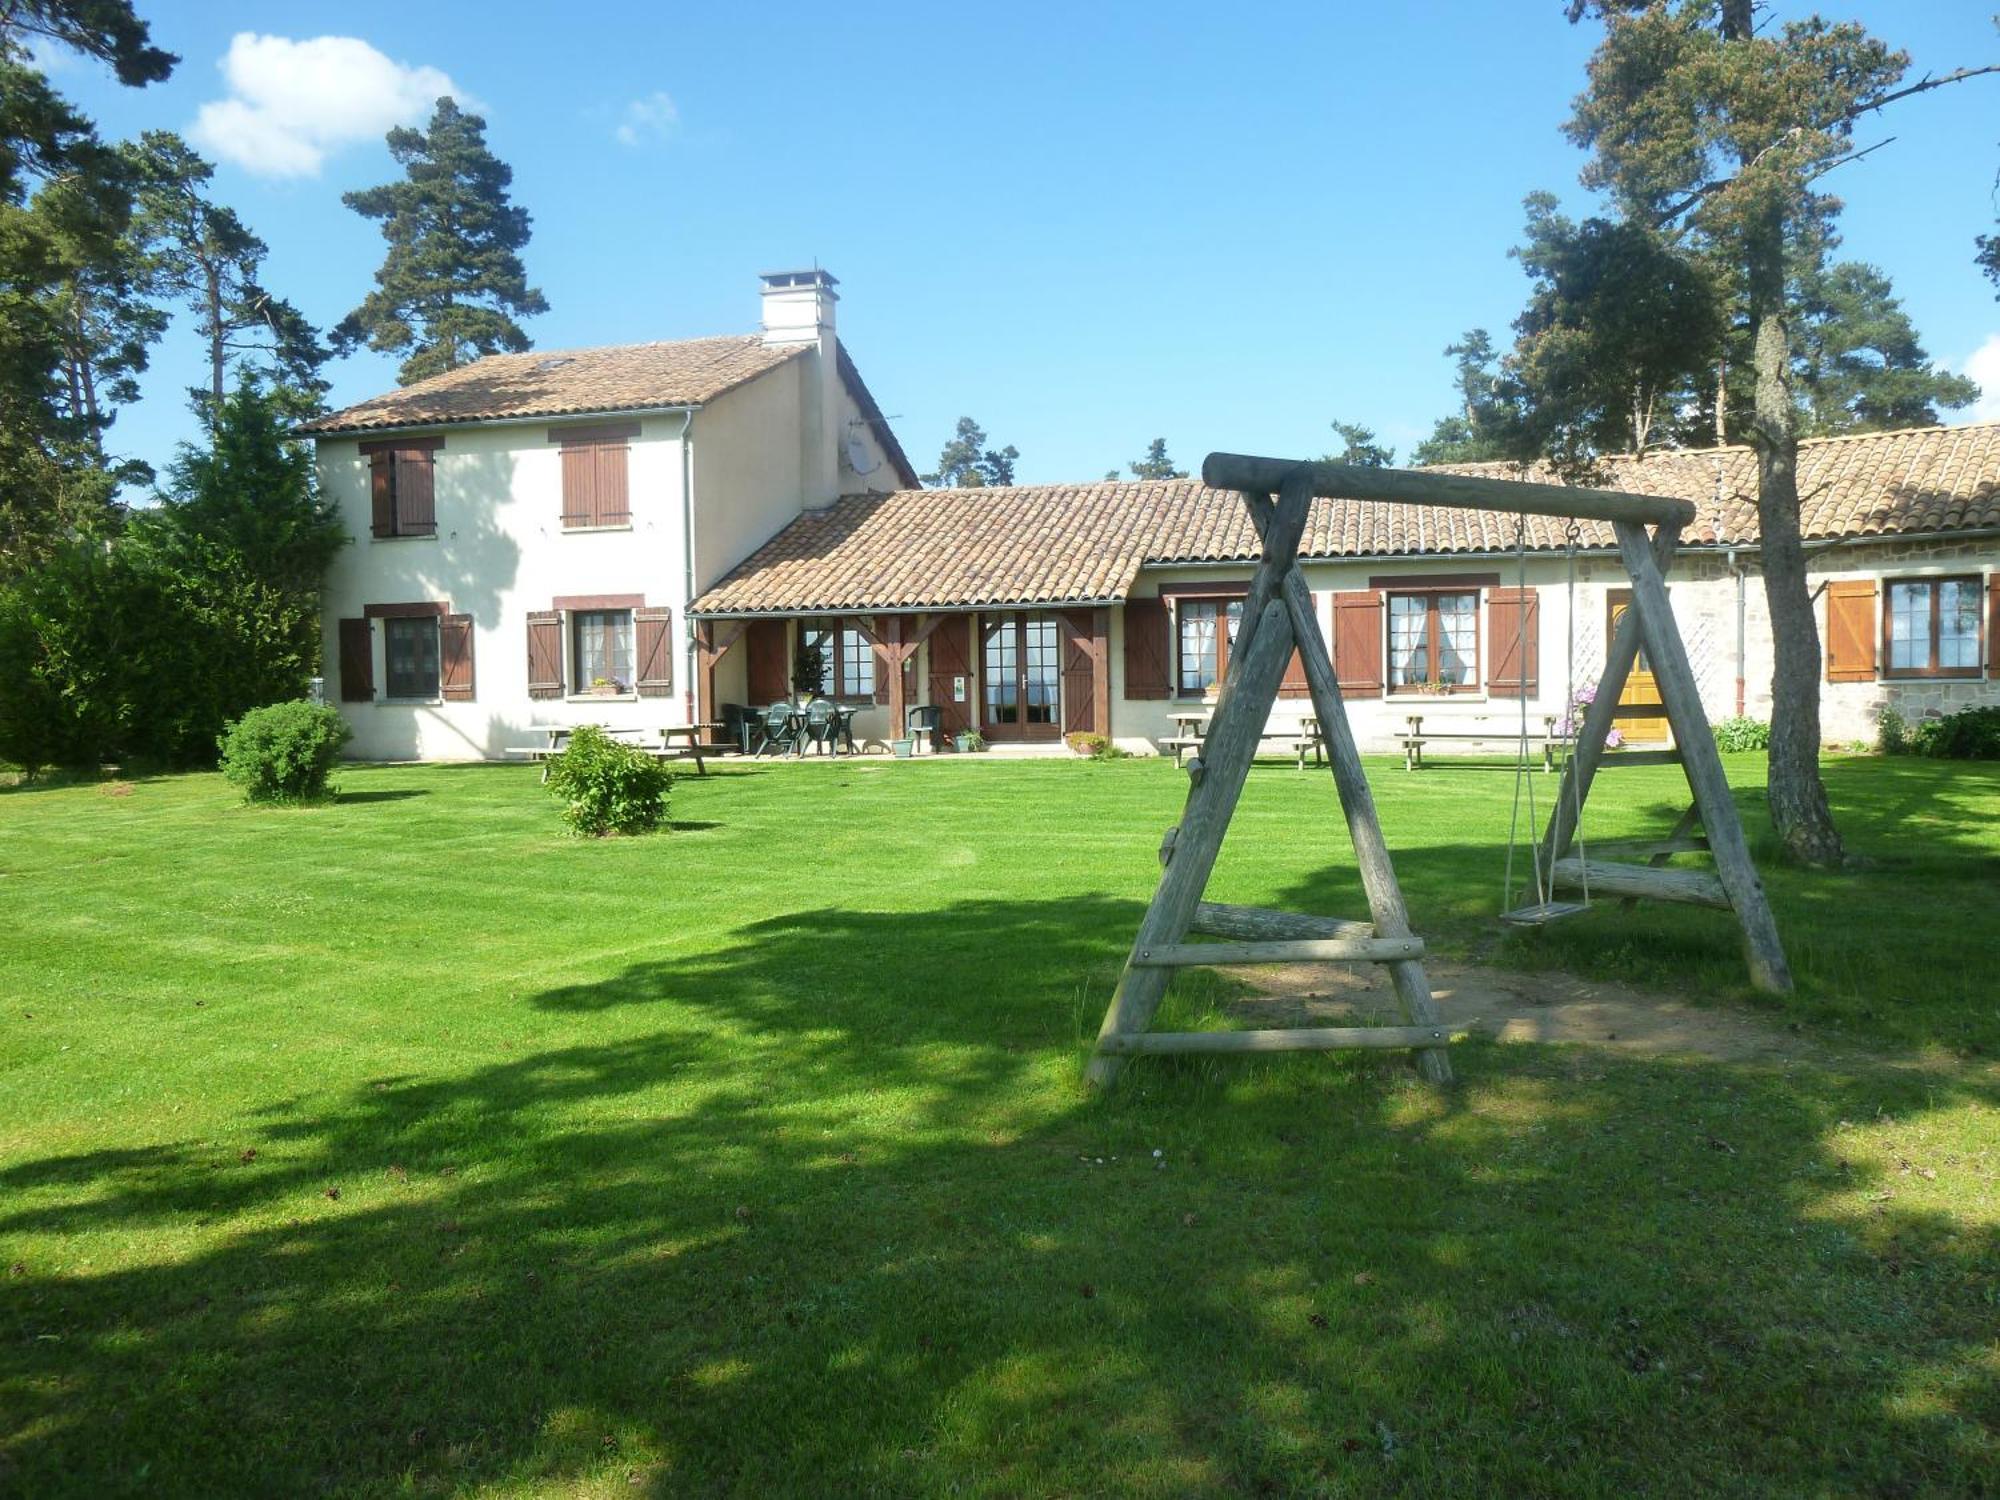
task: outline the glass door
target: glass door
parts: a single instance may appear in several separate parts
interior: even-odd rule
[[[983,730],[987,739],[1020,741],[1057,738],[1060,731],[1060,647],[1057,623],[1053,616],[1036,614],[1010,614],[985,617],[982,622],[981,661]]]

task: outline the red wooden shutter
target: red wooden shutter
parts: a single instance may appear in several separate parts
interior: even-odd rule
[[[370,477],[372,533],[375,537],[391,537],[395,535],[394,483],[394,455],[386,451],[379,451],[370,455]]]
[[[929,637],[930,702],[940,708],[940,726],[948,734],[956,735],[970,729],[969,711],[972,691],[970,672],[970,615],[956,614],[947,617]],[[964,698],[955,698],[955,689],[963,686]]]
[[[1169,634],[1169,615],[1163,599],[1153,598],[1129,598],[1124,605],[1124,697],[1129,700],[1164,699],[1171,697]]]
[[[670,695],[672,687],[671,610],[665,607],[638,608],[634,612],[638,658],[637,691],[640,696],[661,697]]]
[[[1539,663],[1539,606],[1537,589],[1488,589],[1487,688],[1494,695],[1527,697],[1536,694]]]
[[[789,663],[787,657],[787,622],[781,619],[756,619],[751,621],[746,632],[745,647],[747,654],[747,692],[752,704],[761,706],[781,701],[789,697]]]
[[[365,617],[338,620],[338,649],[341,698],[343,702],[369,702],[374,700],[372,636],[371,621]]]
[[[527,614],[528,688],[530,698],[547,699],[563,696],[564,686],[561,613],[557,611],[532,611]]]
[[[1875,630],[1876,584],[1871,580],[1838,580],[1830,583],[1827,590],[1826,679],[1830,682],[1873,681],[1876,675]]]
[[[1094,662],[1091,654],[1092,616],[1090,611],[1070,611],[1063,614],[1060,645],[1062,709],[1064,733],[1089,732],[1103,733],[1105,727],[1096,723]]]
[[[2000,572],[1990,578],[1988,585],[1988,597],[1989,601],[1987,638],[1985,646],[1988,660],[1987,673],[1989,678],[2000,679]]]
[[[475,695],[473,622],[469,614],[448,614],[440,617],[440,662],[441,696],[448,701],[471,701]]]
[[[1339,591],[1332,596],[1334,608],[1333,654],[1336,676],[1343,690],[1381,690],[1384,680],[1383,664],[1385,652],[1383,598],[1380,590]]]
[[[434,501],[434,470],[432,453],[426,449],[399,449],[394,454],[394,473],[395,533],[404,536],[431,536],[436,532]]]

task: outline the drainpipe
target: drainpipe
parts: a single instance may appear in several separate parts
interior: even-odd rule
[[[688,723],[699,723],[696,683],[698,657],[692,620],[688,617],[688,609],[695,596],[694,532],[692,522],[692,454],[691,429],[694,410],[690,408],[685,411],[679,439],[683,462],[683,534],[684,580],[682,619],[686,661],[684,701]]]
[[[1732,546],[1725,550],[1726,564],[1735,586],[1735,716],[1742,717],[1746,710],[1746,585],[1747,570],[1740,566],[1737,559],[1737,549]]]

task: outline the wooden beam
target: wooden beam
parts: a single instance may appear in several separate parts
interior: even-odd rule
[[[1761,880],[1755,869],[1686,652],[1668,602],[1664,581],[1645,531],[1635,523],[1621,522],[1615,527],[1621,551],[1632,582],[1634,603],[1647,654],[1712,853],[1718,877],[1743,928],[1747,961],[1753,985],[1773,993],[1789,993],[1793,986],[1790,971]]]
[[[1450,1041],[1450,1031],[1441,1023],[1431,1026],[1330,1027],[1192,1032],[1153,1032],[1112,1035],[1100,1038],[1099,1050],[1113,1054],[1254,1053],[1305,1050],[1374,1050],[1416,1048],[1440,1049]]]
[[[1268,494],[1303,474],[1316,495],[1328,497],[1647,524],[1684,526],[1696,519],[1696,507],[1686,500],[1536,482],[1443,474],[1425,470],[1367,467],[1218,453],[1209,454],[1202,467],[1203,481],[1212,488]]]
[[[1731,909],[1731,900],[1716,876],[1706,871],[1568,857],[1555,861],[1551,882],[1560,889],[1587,889],[1592,898],[1600,895],[1639,898],[1705,906],[1725,910]]]
[[[904,669],[907,653],[902,643],[903,616],[890,616],[886,654],[889,679],[888,712],[890,738],[900,738],[906,736],[905,709],[905,674]]]
[[[1202,935],[1262,941],[1360,937],[1375,936],[1374,923],[1301,914],[1265,908],[1203,901],[1198,905],[1189,930]]]
[[[1100,607],[1092,611],[1092,633],[1090,641],[1090,653],[1092,664],[1092,718],[1094,731],[1107,737],[1112,733],[1110,688],[1111,682],[1109,651],[1110,613],[1108,608]]]
[[[1369,936],[1266,941],[1178,944],[1141,948],[1134,954],[1134,963],[1170,968],[1304,962],[1382,962],[1423,957],[1425,943],[1418,937],[1386,938]]]

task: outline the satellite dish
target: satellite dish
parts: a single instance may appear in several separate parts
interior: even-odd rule
[[[868,450],[860,432],[850,428],[846,441],[846,455],[849,468],[858,476],[865,476],[880,467],[879,463],[870,463]]]

